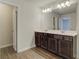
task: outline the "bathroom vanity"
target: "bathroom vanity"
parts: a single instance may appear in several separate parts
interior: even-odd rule
[[[44,48],[45,49],[50,52],[62,57],[65,59],[75,59],[76,57],[76,48],[77,44],[76,46],[77,42],[77,38],[76,40],[77,34],[75,31],[64,31],[54,30],[50,30],[48,31],[35,31],[35,41],[36,47]]]

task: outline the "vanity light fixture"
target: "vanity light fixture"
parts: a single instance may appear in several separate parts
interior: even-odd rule
[[[43,9],[42,11],[43,13],[50,12],[53,10],[50,8],[46,8],[48,9]]]
[[[57,5],[57,8],[60,9],[67,7],[69,7],[71,4],[69,0],[66,1],[61,3]],[[46,8],[41,11],[44,13],[51,12],[52,10],[52,8]]]
[[[47,8],[47,12],[51,12],[52,10],[52,8]]]
[[[44,13],[46,13],[48,11],[45,9],[41,11]]]
[[[57,5],[57,8],[61,9],[62,8],[69,7],[71,4],[69,0],[67,0],[67,1]]]

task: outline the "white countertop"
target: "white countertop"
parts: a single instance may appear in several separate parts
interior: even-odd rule
[[[47,33],[56,34],[63,35],[72,36],[76,36],[77,34],[77,32],[75,31],[67,31],[55,30],[49,30],[45,31],[43,30],[39,30],[34,32],[40,32]]]

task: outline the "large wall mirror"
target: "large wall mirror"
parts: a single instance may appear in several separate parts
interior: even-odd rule
[[[50,23],[52,22],[52,24],[48,24],[46,25],[50,25],[48,26],[52,25],[51,31],[52,30],[63,30],[67,31],[70,30],[74,30],[72,31],[76,30],[76,26],[77,18],[76,20],[77,16],[77,2],[75,1],[74,3],[74,0],[73,1],[67,0],[63,0],[65,1],[58,2],[54,4],[54,3],[48,5],[48,6],[43,9],[45,10],[42,10],[43,13],[47,15],[47,13],[49,17],[49,13],[50,15],[51,13],[50,17],[51,16],[53,17],[51,18],[48,18],[48,23],[50,21]],[[47,19],[46,17],[48,16],[44,17],[43,20],[45,18],[45,23]],[[52,21],[51,20],[52,19]]]
[[[77,15],[76,11],[77,7],[77,3],[72,4],[71,6],[62,8],[60,9],[56,9],[52,11],[52,15],[53,13],[52,17],[53,15],[53,29],[56,30],[75,30],[76,28],[76,19]]]

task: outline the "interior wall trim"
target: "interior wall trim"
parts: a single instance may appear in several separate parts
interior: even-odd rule
[[[12,44],[8,44],[0,46],[0,50],[2,48],[8,47],[14,45]]]

